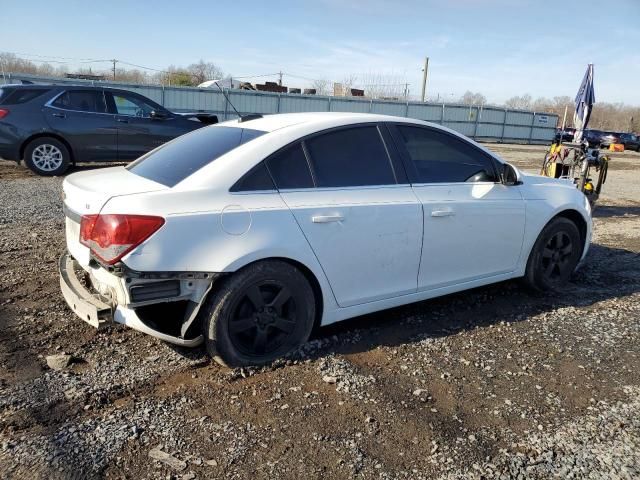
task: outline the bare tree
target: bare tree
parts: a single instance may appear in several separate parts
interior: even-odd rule
[[[459,100],[460,103],[467,105],[486,105],[487,101],[486,97],[479,92],[475,92],[467,91],[463,95]]]
[[[190,73],[193,79],[193,84],[197,85],[209,80],[223,79],[224,74],[221,68],[211,62],[205,62],[202,58],[199,62],[189,65],[186,70]]]
[[[525,94],[521,96],[516,96],[512,97],[505,102],[505,107],[515,109],[530,110],[532,107],[532,98],[530,94]]]
[[[313,81],[312,86],[316,91],[317,95],[329,95],[332,93],[330,89],[331,82],[329,80],[323,79],[318,79]]]

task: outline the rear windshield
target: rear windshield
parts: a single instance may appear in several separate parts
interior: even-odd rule
[[[0,102],[5,105],[14,105],[26,103],[50,90],[46,88],[38,89],[23,89],[17,88],[15,89],[5,89],[4,94],[0,93]],[[0,88],[0,92],[2,91]]]
[[[147,154],[128,166],[128,170],[138,175],[170,187],[172,187],[203,167],[228,152],[241,145],[266,133],[263,131],[233,127],[213,126],[202,128],[178,138]]]

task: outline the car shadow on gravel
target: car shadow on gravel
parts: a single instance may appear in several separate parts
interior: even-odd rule
[[[630,216],[640,216],[640,206],[632,206],[598,205],[593,212],[593,216],[596,218],[610,218]]]
[[[635,293],[640,291],[640,277],[637,266],[640,254],[624,249],[592,244],[584,266],[579,269],[561,294],[557,292],[538,293],[533,291],[516,279],[353,318],[333,325],[317,329],[312,339],[327,345],[307,354],[304,358],[318,358],[333,354],[345,354],[366,352],[381,346],[398,346],[416,342],[428,337],[437,338],[505,322],[513,323],[526,320],[531,317],[563,307],[588,307],[602,301]]]

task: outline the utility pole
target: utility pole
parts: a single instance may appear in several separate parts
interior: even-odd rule
[[[408,85],[410,84],[406,83],[405,82],[404,95],[405,100],[407,99],[408,95]]]
[[[428,69],[429,57],[425,57],[425,62],[423,70],[422,92],[421,96],[422,102],[425,102],[426,89],[426,85],[428,73]]]
[[[282,80],[283,74],[281,70],[278,75],[279,75],[279,83],[278,81],[279,86],[282,86]]]
[[[113,79],[115,82],[116,78],[116,65],[117,61],[116,59],[112,59],[111,61],[113,64],[112,73],[113,71]]]

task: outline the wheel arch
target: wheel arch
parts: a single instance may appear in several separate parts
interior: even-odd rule
[[[556,218],[560,217],[569,219],[576,225],[580,233],[581,243],[582,250],[584,250],[587,237],[588,230],[588,226],[586,221],[583,216],[579,211],[570,208],[561,211],[549,220],[545,226],[547,225]]]
[[[228,277],[232,275],[239,270],[246,268],[254,264],[266,261],[278,261],[289,264],[300,271],[305,277],[309,283],[314,294],[315,308],[314,328],[320,327],[325,307],[325,302],[324,297],[325,293],[317,276],[312,269],[300,261],[289,257],[279,256],[267,256],[249,261],[239,266],[232,272],[225,272],[221,278]],[[213,291],[216,287],[215,281],[211,291]]]
[[[19,154],[20,159],[24,161],[24,157],[27,146],[34,140],[38,138],[48,137],[53,138],[59,141],[65,145],[69,152],[70,156],[70,162],[75,165],[75,157],[73,149],[70,143],[64,138],[58,134],[49,132],[40,132],[32,135],[23,141],[20,147]]]

